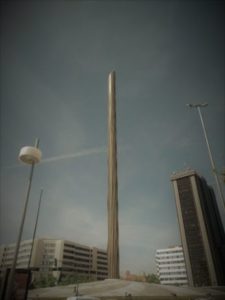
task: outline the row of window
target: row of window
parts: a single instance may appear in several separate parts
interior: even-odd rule
[[[172,264],[173,265],[177,263],[183,263],[184,261],[184,259],[180,259],[182,260],[167,261],[163,261],[161,262],[160,260],[159,265],[168,264]]]
[[[89,268],[90,266],[90,264],[79,263],[75,262],[73,263],[64,261],[63,264],[63,265],[67,265],[73,267],[82,267]]]
[[[68,244],[65,243],[64,246],[70,248],[83,251],[88,252],[88,253],[93,251],[93,249],[89,248],[85,248],[74,245]],[[107,254],[107,253],[103,251],[99,250],[97,250],[97,253],[100,257],[101,255],[106,256]]]
[[[107,265],[107,262],[104,262],[98,261],[98,264],[101,265]]]
[[[12,263],[10,262],[11,263],[7,263],[1,264],[1,268],[5,268],[6,267],[11,266]]]
[[[186,269],[184,267],[180,268],[171,268],[167,267],[169,268],[159,269],[158,268],[158,273],[162,274],[160,273],[170,272],[174,272],[172,273],[179,272],[186,272]]]
[[[169,255],[171,256],[166,255],[168,256],[164,255],[162,256],[156,255],[156,259],[160,260],[163,259],[170,259],[179,258],[183,258],[184,257],[182,253],[181,255]]]
[[[157,266],[157,269],[161,269],[159,270],[166,269],[180,269],[185,268],[185,263],[183,262],[178,263],[180,264],[174,265],[173,264],[170,266],[163,266],[165,265],[161,266],[161,264]]]
[[[103,256],[105,257],[101,256],[97,256],[97,259],[100,260],[100,259],[103,260],[107,260],[107,255]]]
[[[65,247],[74,248],[75,250],[75,246],[73,245],[68,244],[64,244]]]
[[[64,261],[63,264],[63,265],[67,265],[73,267],[74,267],[74,264],[69,262]]]
[[[182,274],[180,275],[185,274],[187,273],[184,271],[180,271],[182,272],[162,272],[158,273],[161,275],[159,276],[164,275],[177,275]]]
[[[70,250],[64,249],[64,253],[67,253],[75,255],[87,257],[91,257],[91,255],[89,254],[79,252],[73,251],[75,250]]]
[[[74,256],[67,255],[63,255],[63,259],[69,259],[74,260]]]
[[[4,264],[4,262],[12,261],[13,258],[12,257],[10,258],[4,258],[4,260],[2,260]]]
[[[106,267],[98,267],[98,270],[103,270],[107,271],[109,269]]]
[[[74,261],[79,261],[88,262],[89,264],[90,260],[81,258],[77,258],[76,256],[76,258],[72,256],[63,255],[63,258],[66,259],[70,259]]]
[[[105,257],[106,253],[107,252],[100,251],[96,252],[101,255],[104,255]]]
[[[12,251],[6,251],[3,253],[3,257],[12,256],[14,254],[15,250],[15,249],[10,250]],[[21,249],[20,247],[19,252],[19,254],[29,252],[32,250],[29,248]]]
[[[89,270],[90,266],[91,265],[83,264],[74,264],[75,268],[80,267],[84,268],[88,268]]]
[[[23,266],[27,267],[27,261],[26,263],[24,262],[17,262],[17,264],[15,265],[20,266],[25,265]]]
[[[90,252],[90,249],[89,248],[85,248],[73,245],[69,244],[66,244],[65,242],[64,246],[67,247],[74,249],[81,250],[86,252]]]
[[[74,259],[75,257],[80,256],[85,257],[90,259],[91,257],[92,259],[92,255],[85,254],[72,251],[68,250],[64,250],[64,254],[65,253],[64,255],[70,254],[71,255],[67,255]]]
[[[160,262],[163,261],[169,261],[180,260],[184,260],[184,257],[183,256],[179,256],[177,257],[166,257],[156,258],[156,261]]]
[[[105,276],[109,273],[105,272],[97,272],[97,275],[101,275]]]
[[[24,243],[23,242],[20,244],[20,248],[24,248],[25,247],[33,245],[32,244],[32,242]],[[5,247],[5,250],[14,250],[16,246],[14,245],[10,246]]]
[[[174,278],[160,278],[160,282],[164,281],[168,281],[181,280],[187,280],[187,277],[178,277]]]
[[[51,266],[55,263],[52,261],[42,261],[42,265],[45,266]]]
[[[158,254],[166,254],[177,253],[181,253],[182,251],[182,249],[178,250],[174,250],[176,251],[170,250],[171,251],[165,250],[162,251],[158,250],[155,252]]]
[[[89,254],[87,254],[79,252],[75,252],[74,254],[78,256],[91,257],[91,255]]]
[[[2,261],[2,265],[12,264],[12,261],[14,260],[10,259],[4,259],[6,260]],[[24,259],[26,262],[29,258],[29,256],[25,257],[20,257],[19,256],[18,261],[22,261],[24,264]]]

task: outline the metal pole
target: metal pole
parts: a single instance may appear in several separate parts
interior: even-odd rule
[[[28,271],[30,268],[31,261],[33,250],[34,242],[36,234],[37,227],[39,215],[41,202],[43,193],[43,189],[41,189],[40,196],[39,200],[37,213],[35,225],[33,234],[32,241],[31,249],[28,263]]]
[[[108,83],[108,147],[108,197],[107,201],[108,215],[108,244],[107,248],[108,258],[108,278],[119,278],[119,235],[118,212],[118,191],[117,168],[117,153],[116,130],[116,76],[114,71],[109,74]]]
[[[31,166],[30,173],[29,177],[27,190],[24,208],[21,221],[18,237],[14,255],[14,257],[12,265],[9,276],[7,287],[6,291],[5,300],[11,300],[11,296],[13,291],[14,285],[14,280],[16,265],[18,255],[20,246],[21,239],[23,231],[23,227],[24,225],[27,208],[28,204],[31,187],[33,175],[34,167],[35,163],[32,163]],[[36,139],[35,143],[35,147],[38,148],[39,143],[39,139]]]
[[[215,164],[213,159],[212,154],[209,143],[208,139],[204,122],[201,111],[200,106],[197,106],[197,108],[199,115],[203,130],[206,143],[209,157],[211,164],[212,169],[214,177],[215,177],[216,184],[219,196],[222,201],[224,208],[225,210],[225,201],[223,195],[221,186],[219,180],[218,175],[217,173]]]

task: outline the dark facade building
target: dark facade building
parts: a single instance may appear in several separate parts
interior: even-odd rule
[[[212,188],[208,186],[204,178],[200,177],[194,170],[188,170],[186,171],[177,173],[171,176],[171,180],[174,188],[177,212],[181,237],[184,253],[189,285],[194,286],[225,285],[225,235],[217,205],[215,196]]]

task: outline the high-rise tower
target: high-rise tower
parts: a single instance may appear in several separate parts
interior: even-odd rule
[[[196,286],[221,285],[225,285],[225,273],[223,267],[225,263],[225,236],[223,227],[218,210],[215,196],[212,188],[207,185],[206,181],[193,170],[189,170],[177,173],[171,176],[175,194],[176,205],[181,237],[185,259],[189,285]]]
[[[119,239],[118,216],[118,193],[117,170],[117,154],[116,131],[116,103],[115,74],[115,70],[109,74],[108,83],[108,134],[109,138],[108,143],[108,197],[107,201],[108,209],[108,270],[109,278],[119,278]]]

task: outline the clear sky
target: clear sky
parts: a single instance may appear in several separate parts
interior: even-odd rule
[[[174,196],[170,180],[171,173],[190,167],[206,178],[209,184],[215,187],[200,121],[196,111],[186,107],[186,103],[208,102],[209,106],[202,111],[216,164],[219,171],[225,166],[224,123],[225,109],[224,100],[225,46],[224,1],[37,1],[1,1],[2,10],[1,23],[1,182],[1,243],[15,242],[23,208],[29,171],[29,167],[22,165],[17,159],[20,148],[26,145],[33,145],[36,137],[40,137],[40,147],[43,153],[43,162],[36,167],[23,235],[24,239],[32,237],[40,190],[43,186],[44,192],[37,233],[38,237],[50,237],[67,239],[93,246],[107,248],[107,78],[110,71],[115,69],[117,76],[117,112],[120,249],[121,271],[142,272],[156,272],[154,257],[156,249],[180,243]]]

